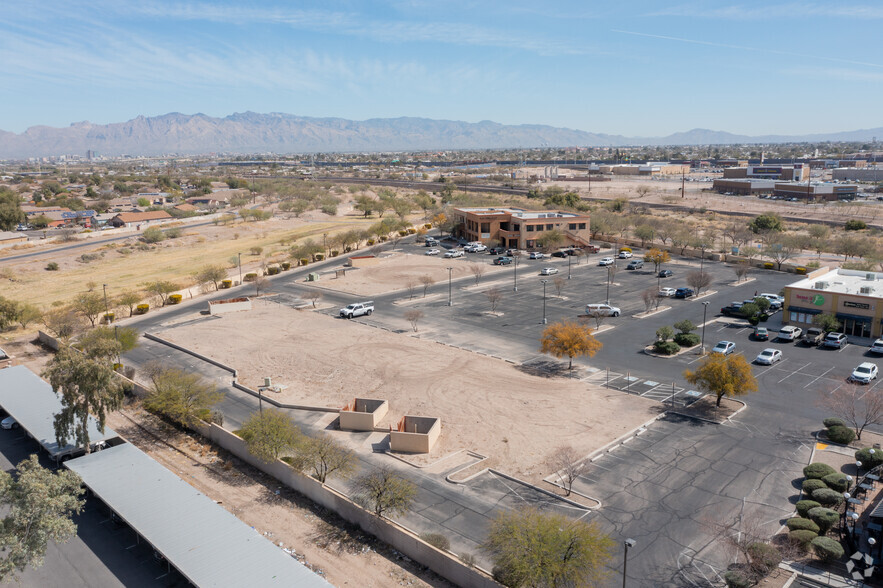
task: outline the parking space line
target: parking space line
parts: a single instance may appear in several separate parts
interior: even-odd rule
[[[808,366],[811,365],[811,362],[802,366],[796,370],[790,373],[777,382],[777,383],[781,383],[786,379],[793,375],[798,373],[803,369]]]
[[[777,369],[781,369],[781,365],[785,363],[788,360],[783,359],[777,364],[779,365],[773,364],[772,364],[766,369],[758,374],[758,376],[762,376],[775,368]]]
[[[804,387],[804,389],[815,383],[818,380],[822,378],[828,373],[834,369],[835,369],[835,366],[833,366],[827,370],[822,374],[816,377]]]
[[[840,349],[836,352],[840,353],[848,347],[849,347],[849,344],[846,344]]]

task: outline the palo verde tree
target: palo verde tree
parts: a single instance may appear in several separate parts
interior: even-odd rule
[[[546,326],[541,337],[541,352],[550,354],[557,358],[569,357],[569,369],[572,370],[573,357],[585,356],[592,357],[604,346],[593,336],[591,327],[568,321],[563,321]]]
[[[144,403],[144,409],[161,414],[186,427],[193,427],[201,421],[210,421],[212,407],[223,398],[223,394],[217,391],[214,384],[198,375],[175,368],[169,368],[153,363],[144,367],[152,382],[152,386]]]
[[[60,545],[76,534],[77,527],[71,517],[81,512],[85,502],[81,497],[84,492],[81,478],[74,472],[64,469],[54,472],[41,466],[36,455],[32,455],[18,464],[16,478],[7,472],[0,472],[0,504],[4,504],[6,513],[0,524],[0,545],[3,557],[0,561],[0,580],[6,581],[15,579],[15,573],[23,571],[27,567],[41,567],[49,540]]]
[[[752,373],[751,367],[742,355],[732,355],[712,354],[703,360],[695,371],[687,370],[683,374],[687,381],[702,390],[716,395],[716,406],[719,406],[723,396],[731,397],[744,395],[758,390],[758,384]]]
[[[662,265],[671,261],[670,255],[668,251],[657,249],[659,248],[652,248],[646,252],[644,256],[644,262],[653,263],[655,272],[659,272]]]
[[[326,434],[320,434],[315,437],[302,437],[297,443],[296,456],[291,464],[298,469],[311,472],[312,477],[324,484],[328,476],[334,473],[345,476],[354,471],[356,464],[356,458],[353,452]]]
[[[276,409],[268,409],[251,415],[239,432],[239,436],[245,440],[249,452],[265,462],[271,463],[288,453],[293,452],[302,441],[302,433],[286,413]]]
[[[107,413],[118,409],[122,402],[123,390],[112,369],[106,362],[89,358],[79,351],[63,345],[47,365],[42,375],[49,381],[55,391],[61,395],[62,410],[54,416],[54,424],[57,442],[61,446],[67,446],[72,440],[75,445],[84,448],[87,454],[91,452],[90,440],[88,427],[90,414],[96,418],[98,431],[104,433]]]
[[[355,497],[359,503],[372,511],[379,517],[386,515],[402,515],[408,512],[417,493],[416,486],[393,469],[385,466],[365,473],[354,479]]]
[[[518,510],[503,512],[493,520],[487,537],[481,546],[483,551],[489,555],[494,563],[494,575],[497,580],[510,587],[531,586],[593,586],[602,584],[607,574],[606,566],[612,557],[616,544],[614,540],[600,530],[594,522],[570,519],[560,514],[544,512],[534,507],[526,507]]]
[[[97,292],[84,292],[76,296],[73,305],[76,311],[89,320],[92,326],[95,327],[95,322],[98,318],[106,310],[105,301],[101,294]]]

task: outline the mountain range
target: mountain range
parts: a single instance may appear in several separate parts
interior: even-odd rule
[[[34,126],[19,134],[0,130],[0,159],[16,159],[68,154],[85,155],[87,149],[106,156],[137,155],[228,153],[259,153],[362,152],[559,147],[569,146],[698,145],[840,141],[870,141],[875,137],[883,137],[883,127],[837,133],[794,136],[779,135],[751,136],[701,129],[695,129],[662,137],[625,137],[543,125],[505,125],[489,121],[475,123],[409,117],[356,121],[339,118],[312,118],[280,113],[265,114],[246,112],[220,118],[199,114],[171,113],[154,117],[139,116],[126,122],[101,125],[88,122],[75,123],[65,128]]]

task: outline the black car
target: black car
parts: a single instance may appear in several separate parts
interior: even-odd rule
[[[513,259],[513,258],[505,256],[501,256],[494,260],[493,263],[495,265],[507,265],[512,263]]]
[[[489,255],[501,255],[505,253],[506,252],[506,248],[500,247],[493,247],[488,250]]]
[[[730,317],[742,317],[744,316],[741,309],[742,307],[742,303],[732,303],[725,307],[721,308],[720,313],[725,316]]]
[[[685,298],[692,297],[695,293],[693,289],[689,288],[678,288],[673,296],[676,298]]]
[[[661,270],[658,274],[659,279],[660,278],[664,278],[673,276],[673,272],[670,270]]]
[[[551,252],[551,257],[564,258],[568,257],[566,253],[562,251],[556,251],[552,253]]]

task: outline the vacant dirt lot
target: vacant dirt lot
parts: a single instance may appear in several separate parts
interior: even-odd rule
[[[537,482],[550,472],[545,463],[557,446],[569,445],[586,454],[652,418],[660,410],[656,404],[641,398],[590,386],[578,380],[548,379],[523,373],[507,362],[307,311],[299,311],[267,301],[256,301],[252,311],[224,315],[221,320],[203,321],[166,330],[162,336],[238,368],[243,384],[256,387],[266,375],[289,388],[275,397],[287,402],[318,406],[341,407],[356,396],[389,399],[391,410],[384,423],[395,424],[402,415],[436,416],[442,419],[442,435],[431,456],[440,457],[465,448],[490,457],[502,470]]]

